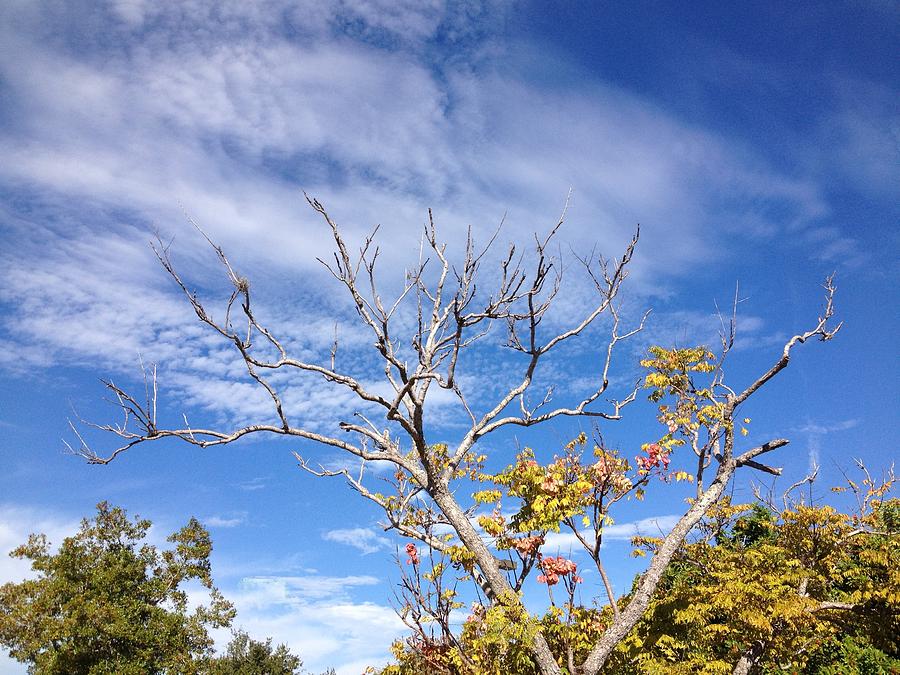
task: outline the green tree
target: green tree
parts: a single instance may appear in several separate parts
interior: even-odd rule
[[[0,586],[0,643],[15,659],[29,664],[29,672],[49,675],[112,674],[120,675],[166,673],[190,674],[200,672],[213,647],[207,628],[228,626],[235,615],[232,607],[213,585],[209,559],[212,547],[209,534],[195,518],[167,539],[174,547],[162,551],[144,541],[152,523],[142,518],[129,519],[124,511],[102,501],[93,520],[83,519],[79,533],[65,539],[55,554],[44,534],[31,535],[27,543],[12,551],[11,556],[29,560],[37,578]],[[194,580],[209,590],[209,603],[189,612],[188,598],[183,585]]]
[[[226,649],[226,653],[211,660],[209,671],[210,675],[294,675],[299,672],[303,662],[298,656],[291,654],[287,646],[283,644],[273,648],[271,637],[264,642],[252,639],[245,631],[237,631]]]

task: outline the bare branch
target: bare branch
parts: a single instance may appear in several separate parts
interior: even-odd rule
[[[796,489],[801,487],[806,484],[812,485],[818,477],[819,466],[814,466],[811,472],[802,479],[794,483],[785,490],[782,496],[782,500],[786,511],[790,508],[790,493]]]
[[[739,467],[747,464],[760,455],[764,454],[784,446],[791,442],[786,439],[774,439],[766,443],[746,451],[740,455],[735,459],[736,465]]]
[[[824,310],[815,327],[807,332],[793,336],[785,345],[780,359],[765,373],[729,402],[732,409],[734,409],[787,366],[790,359],[792,349],[799,343],[804,343],[811,338],[817,337],[822,341],[827,341],[833,338],[842,327],[843,321],[834,327],[829,329],[828,324],[834,313],[833,299],[836,288],[833,283],[834,275],[832,274],[826,280],[823,286],[826,292],[826,297]]]

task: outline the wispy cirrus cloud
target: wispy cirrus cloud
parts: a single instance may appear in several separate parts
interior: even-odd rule
[[[364,555],[391,548],[391,541],[386,537],[377,533],[374,529],[368,528],[348,528],[346,529],[337,529],[326,532],[322,535],[324,540],[338,543],[350,546],[360,550]]]
[[[244,491],[257,491],[265,488],[268,479],[263,477],[256,477],[237,484],[238,488]]]
[[[678,514],[669,514],[650,517],[631,522],[617,523],[603,528],[603,537],[604,541],[619,540],[628,540],[636,536],[666,536],[682,516]],[[578,552],[582,550],[582,546],[575,534],[570,532],[551,533],[545,536],[544,549],[548,551],[556,550]],[[593,542],[593,532],[586,530],[581,533],[588,542]]]
[[[190,13],[180,7],[134,3],[97,4],[87,15],[121,45],[74,49],[40,21],[40,4],[12,3],[6,8],[5,59],[0,64],[13,95],[17,124],[0,128],[0,145],[5,157],[0,180],[27,198],[5,206],[17,252],[1,260],[9,272],[0,300],[20,310],[2,324],[5,367],[29,368],[63,362],[89,364],[117,374],[135,374],[137,355],[166,364],[164,386],[185,403],[238,423],[275,414],[265,393],[245,382],[236,356],[200,329],[145,245],[153,227],[178,234],[172,249],[190,287],[223,291],[213,257],[184,220],[182,206],[204,224],[254,282],[255,297],[271,299],[259,312],[284,333],[296,333],[291,352],[325,359],[336,320],[340,327],[343,363],[362,373],[379,371],[353,347],[372,342],[352,321],[352,307],[335,297],[315,257],[327,258],[331,247],[325,230],[304,205],[298,186],[323,196],[352,240],[381,221],[386,287],[401,283],[403,263],[415,258],[426,205],[435,204],[444,235],[453,243],[470,223],[483,236],[509,211],[503,240],[550,226],[569,187],[576,189],[564,241],[581,250],[596,244],[608,253],[620,250],[638,220],[645,224],[642,250],[631,275],[639,292],[659,293],[665,277],[701,258],[715,260],[723,234],[712,223],[740,223],[760,217],[739,206],[735,196],[784,204],[794,226],[819,218],[828,208],[814,183],[784,175],[738,142],[680,120],[647,100],[597,81],[580,88],[547,90],[527,79],[529,49],[517,51],[519,70],[499,72],[490,65],[496,40],[484,32],[504,7],[486,13],[476,31],[448,3],[429,3],[408,11],[378,11],[353,3],[304,10],[304,21],[287,31],[298,10],[289,3],[264,10],[257,4],[194,1]],[[293,381],[284,388],[285,405],[299,421],[314,425],[355,403],[345,392],[324,391],[316,381]],[[449,36],[465,49],[437,70],[422,45]],[[667,261],[664,275],[644,263],[662,255]],[[583,295],[574,293],[558,315],[577,309]],[[302,274],[302,281],[285,283],[286,273]]]
[[[225,516],[221,515],[214,515],[203,519],[204,524],[212,528],[233,528],[244,524],[247,520],[247,512],[240,512],[242,513],[233,514]]]
[[[822,422],[816,422],[808,418],[804,424],[793,430],[797,433],[801,433],[807,435],[807,447],[808,469],[810,473],[817,471],[820,465],[820,458],[822,447],[822,441],[824,437],[834,433],[850,430],[858,426],[861,421],[855,417],[843,420],[833,420]]]
[[[795,430],[800,433],[821,435],[848,430],[856,427],[860,424],[860,420],[855,417],[850,419],[821,423],[816,423],[809,421]]]

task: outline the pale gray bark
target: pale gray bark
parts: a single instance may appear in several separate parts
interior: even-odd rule
[[[613,622],[595,646],[581,667],[581,672],[585,675],[591,675],[598,673],[620,641],[632,630],[649,606],[650,600],[672,558],[682,544],[686,536],[721,495],[728,483],[736,468],[733,459],[721,465],[718,474],[712,483],[679,521],[666,538],[654,556],[647,571],[643,574],[637,588],[627,606],[620,613],[618,620]]]
[[[465,547],[474,554],[478,565],[485,577],[494,600],[507,601],[518,601],[514,592],[506,577],[501,570],[496,559],[455,499],[444,487],[432,491],[432,497],[453,526]],[[558,675],[560,669],[543,635],[539,631],[534,638],[533,655],[542,675]]]
[[[764,642],[758,641],[753,644],[741,655],[732,672],[732,675],[748,675],[753,667],[759,660],[763,654],[766,646]]]

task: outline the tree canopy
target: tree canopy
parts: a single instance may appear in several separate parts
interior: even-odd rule
[[[200,673],[213,645],[208,628],[228,626],[236,612],[213,585],[209,557],[213,546],[208,533],[195,518],[166,540],[174,546],[163,551],[145,541],[151,522],[140,518],[129,519],[122,509],[101,502],[93,519],[83,519],[79,533],[65,539],[54,554],[45,535],[37,533],[10,554],[29,561],[37,577],[18,583],[8,583],[0,587],[0,642],[17,660],[28,663],[30,672],[51,675],[143,675],[157,673]],[[209,591],[209,603],[190,610],[184,585],[197,581]]]
[[[644,619],[619,649],[622,673],[784,673],[891,673],[900,671],[900,575],[895,562],[900,559],[900,531],[895,527],[900,501],[895,499],[877,503],[862,517],[841,512],[828,505],[797,504],[780,511],[759,503],[732,505],[728,499],[717,505],[699,529],[697,540],[683,547],[665,576]],[[644,540],[637,543],[651,551],[658,547],[658,541]]]
[[[254,640],[245,631],[237,631],[228,645],[224,654],[210,660],[208,675],[293,675],[300,672],[302,660],[290,652],[287,646],[283,644],[273,647],[271,637],[265,641]]]

